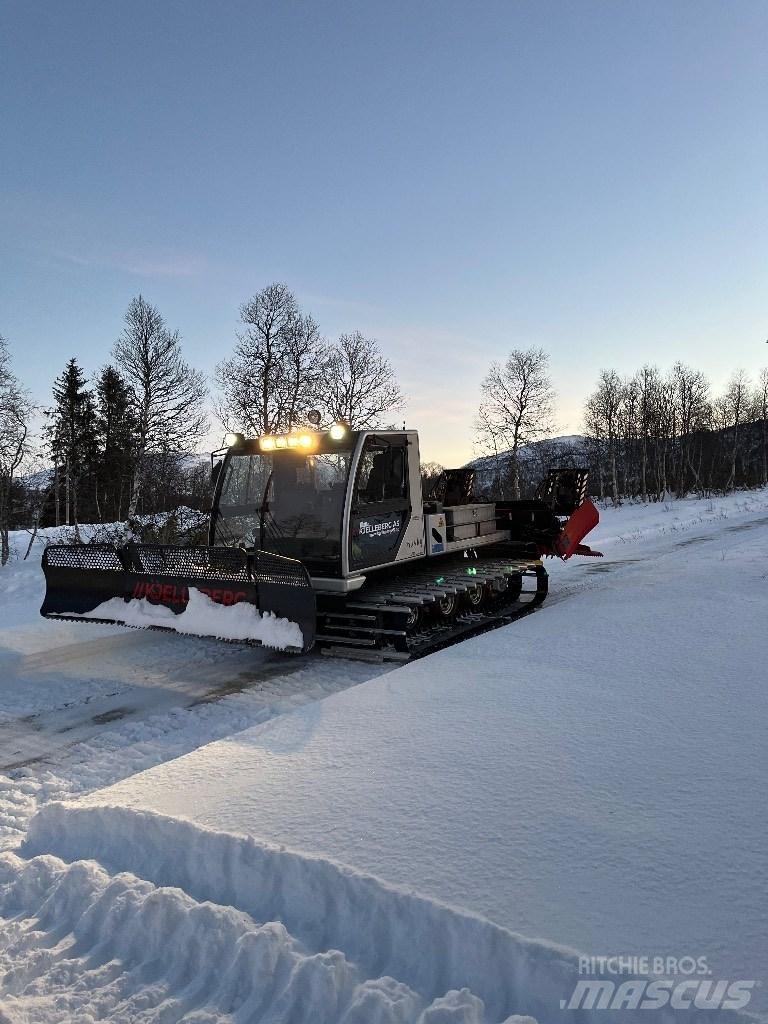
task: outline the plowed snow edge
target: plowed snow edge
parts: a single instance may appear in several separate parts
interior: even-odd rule
[[[578,976],[578,956],[574,951],[519,936],[482,918],[401,889],[324,858],[302,854],[246,836],[214,831],[187,821],[129,808],[55,803],[44,807],[33,819],[22,852],[33,864],[47,853],[70,863],[95,858],[109,873],[128,872],[154,885],[182,890],[188,900],[218,904],[233,914],[247,914],[256,930],[283,928],[288,951],[323,964],[322,981],[306,989],[305,1013],[295,1020],[403,1022],[459,1021],[463,1024],[489,1024],[525,1014],[544,1022],[563,1020],[560,999],[571,992]],[[677,1010],[655,1013],[654,1021],[736,1021],[739,1015]],[[347,1016],[361,992],[378,1001],[361,1016]],[[578,1020],[600,1022],[605,1013],[582,1012]],[[625,1020],[648,1020],[648,1014],[619,1014]],[[264,976],[264,985],[271,989],[276,979]],[[405,1002],[389,1002],[395,991]]]

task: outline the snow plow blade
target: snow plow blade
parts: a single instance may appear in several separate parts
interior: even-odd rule
[[[602,557],[602,553],[594,551],[587,546],[581,544],[582,539],[599,523],[599,513],[593,503],[587,498],[571,515],[554,545],[557,555],[566,560],[574,554],[588,555]]]
[[[261,551],[249,553],[236,547],[180,547],[130,544],[120,547],[110,544],[48,546],[43,553],[42,565],[47,587],[41,611],[42,616],[171,629],[175,631],[232,640],[243,640],[291,650],[309,651],[314,645],[316,610],[315,597],[306,568],[299,561]],[[257,614],[248,614],[239,606],[249,605]]]

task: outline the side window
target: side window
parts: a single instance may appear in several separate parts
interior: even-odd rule
[[[406,449],[401,446],[379,446],[367,442],[360,461],[353,500],[354,505],[365,505],[389,501],[406,500],[408,496],[407,467]]]

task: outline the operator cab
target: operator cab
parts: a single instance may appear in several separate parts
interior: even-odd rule
[[[345,578],[360,570],[383,566],[402,559],[401,545],[406,534],[423,536],[423,525],[417,436],[415,432],[351,431],[336,424],[331,430],[246,439],[239,436],[226,450],[216,481],[210,531],[210,544],[263,550],[302,561],[312,577]],[[411,545],[412,557],[424,554],[422,547]]]

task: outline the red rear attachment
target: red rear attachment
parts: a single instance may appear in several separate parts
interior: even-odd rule
[[[599,523],[599,514],[595,505],[587,498],[571,515],[554,544],[555,552],[565,560],[575,554],[602,557],[602,553],[581,544],[582,539]]]

